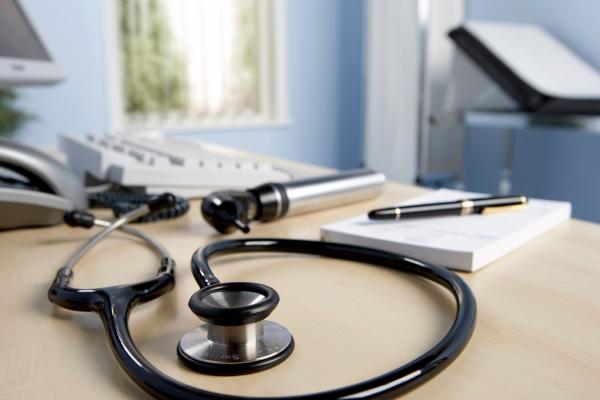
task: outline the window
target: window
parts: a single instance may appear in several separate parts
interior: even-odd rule
[[[222,126],[241,126],[285,121],[285,106],[283,74],[281,39],[277,33],[282,22],[279,0],[113,0],[109,15],[116,16],[109,29],[112,35],[112,46],[108,48],[113,59],[111,63],[111,130],[125,130],[149,128],[182,129]]]

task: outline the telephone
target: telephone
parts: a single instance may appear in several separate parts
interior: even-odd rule
[[[27,227],[55,225],[62,222],[63,214],[74,209],[85,210],[88,204],[87,197],[83,184],[76,175],[65,166],[56,160],[40,151],[25,145],[0,138],[0,230]]]

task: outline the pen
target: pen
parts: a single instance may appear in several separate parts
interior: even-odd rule
[[[413,218],[443,216],[460,216],[474,214],[489,214],[499,212],[516,210],[524,208],[528,201],[527,197],[520,195],[515,196],[497,197],[489,197],[459,200],[448,202],[421,204],[392,207],[373,210],[368,213],[368,218],[372,220],[396,220],[408,218]]]

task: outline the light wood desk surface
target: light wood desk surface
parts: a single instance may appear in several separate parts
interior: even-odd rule
[[[298,255],[257,255],[217,259],[215,271],[222,281],[253,281],[268,284],[278,291],[282,301],[270,318],[288,327],[296,339],[296,350],[283,364],[264,372],[236,377],[211,377],[189,371],[177,360],[176,345],[181,336],[200,322],[187,308],[187,301],[197,288],[190,270],[190,256],[198,247],[221,238],[199,216],[198,203],[194,203],[187,217],[140,227],[167,246],[178,264],[176,288],[164,297],[136,308],[130,319],[132,333],[143,354],[163,371],[187,383],[222,392],[258,396],[306,393],[352,383],[387,371],[421,354],[447,331],[455,311],[451,298],[433,284],[379,267]],[[473,338],[459,359],[437,377],[407,395],[405,399],[598,399],[600,395],[600,225],[572,220],[474,274],[460,273],[473,290],[478,302],[478,322]],[[58,225],[50,228],[0,232],[0,311],[0,399],[107,399],[148,398],[121,370],[110,351],[97,315],[59,310],[47,301],[46,292],[59,266],[92,232]],[[155,271],[157,259],[150,250],[119,234],[98,246],[75,270],[74,285],[80,287],[103,286],[142,279]],[[270,224],[253,224],[251,236],[319,239],[319,225],[366,212],[371,207],[384,206],[423,193],[423,189],[389,183],[381,197],[373,201],[286,219]]]

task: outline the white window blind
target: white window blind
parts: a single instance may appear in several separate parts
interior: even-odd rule
[[[264,122],[277,119],[275,103],[276,84],[274,59],[273,0],[117,0],[118,19],[117,34],[120,70],[118,86],[121,121],[125,128],[172,128]]]

